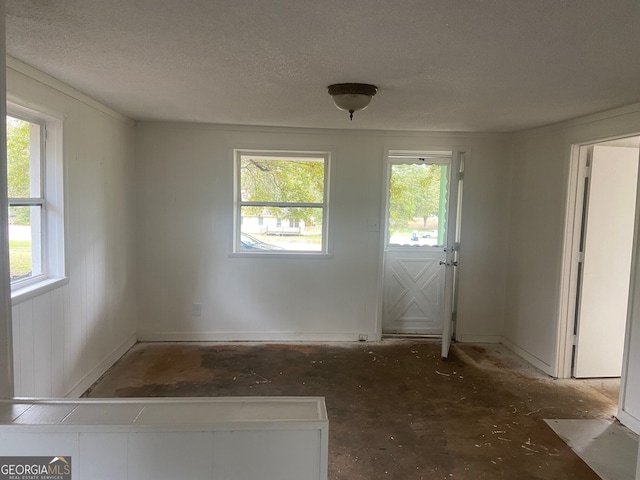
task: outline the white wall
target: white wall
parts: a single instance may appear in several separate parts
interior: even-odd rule
[[[13,331],[15,386],[15,396],[57,397],[79,394],[101,375],[135,340],[136,324],[135,239],[135,183],[134,174],[135,128],[132,122],[63,84],[13,59],[7,58],[7,87],[8,97],[35,109],[43,108],[64,114],[64,152],[66,211],[66,257],[68,284],[13,306]]]
[[[513,146],[511,209],[510,216],[507,291],[504,334],[506,343],[552,376],[556,373],[557,362],[556,353],[560,304],[561,262],[571,145],[622,136],[629,136],[640,132],[640,104],[575,120],[563,124],[525,132],[516,135]],[[628,378],[634,389],[638,389],[637,376]],[[638,364],[634,359],[632,368],[639,368]],[[637,340],[633,340],[632,348],[637,348]]]
[[[385,147],[410,149],[463,146],[471,148],[465,182],[460,280],[459,338],[496,340],[501,337],[503,316],[508,193],[505,143],[503,135],[395,133],[211,126],[190,124],[138,123],[137,128],[138,228],[139,340],[357,340],[358,334],[379,335],[378,314],[378,282],[381,233],[367,232],[367,217],[382,218],[382,177]],[[230,258],[232,232],[233,187],[232,148],[327,149],[333,151],[334,185],[331,201],[333,258],[323,259]],[[191,303],[203,303],[202,317],[191,317]]]

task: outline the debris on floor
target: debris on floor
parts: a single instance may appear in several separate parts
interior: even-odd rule
[[[549,378],[500,345],[455,344],[447,361],[440,359],[438,342],[412,339],[348,344],[241,344],[140,343],[136,345],[84,394],[90,397],[200,396],[272,395],[325,397],[330,421],[329,480],[426,479],[563,479],[596,480],[600,478],[544,423],[544,418],[610,418],[616,407],[615,388],[575,381],[560,381]]]

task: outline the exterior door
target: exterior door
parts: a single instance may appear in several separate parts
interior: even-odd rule
[[[389,153],[388,164],[386,227],[384,257],[383,300],[382,327],[385,334],[437,335],[445,339],[447,353],[450,339],[454,275],[457,189],[457,175],[458,171],[453,152],[405,152],[393,151]],[[451,181],[453,171],[456,181]]]
[[[426,335],[441,335],[443,330],[444,308],[444,287],[445,267],[439,263],[447,260],[442,248],[426,248],[422,251],[397,248],[392,248],[385,252],[385,280],[383,304],[383,329],[384,333]]]

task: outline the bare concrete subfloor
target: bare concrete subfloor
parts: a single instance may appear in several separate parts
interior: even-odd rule
[[[459,344],[453,347],[449,360],[440,360],[438,343],[412,340],[386,340],[380,343],[279,345],[261,344],[205,344],[173,343],[137,344],[84,395],[93,397],[304,395],[325,397],[330,421],[329,476],[330,480],[425,479],[599,479],[597,475],[542,421],[546,418],[610,418],[616,411],[618,382],[612,381],[552,380],[501,346]]]

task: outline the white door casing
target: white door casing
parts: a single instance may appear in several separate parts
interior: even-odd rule
[[[588,176],[587,169],[589,149],[598,144],[640,147],[640,135],[606,138],[572,146],[566,212],[562,266],[556,358],[553,368],[553,375],[559,378],[570,378],[573,374],[574,332],[578,298],[578,272],[580,268],[582,219],[584,211],[585,187],[585,180]],[[640,433],[640,391],[637,380],[640,376],[640,295],[640,253],[638,248],[639,243],[640,213],[640,174],[636,179],[637,194],[635,203],[634,230],[626,325],[618,410],[616,417],[621,423],[636,433]]]

